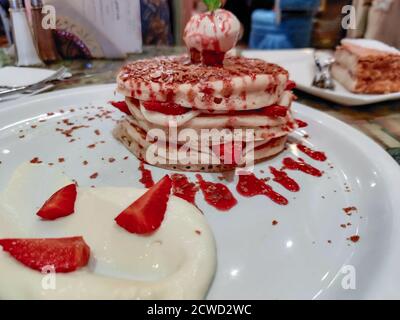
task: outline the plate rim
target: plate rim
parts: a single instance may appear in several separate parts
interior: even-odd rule
[[[300,103],[294,102],[292,107],[294,112],[298,114],[305,114],[313,118],[317,123],[331,127],[335,127],[345,135],[352,136],[354,140],[358,141],[358,146],[362,151],[374,154],[374,160],[376,167],[380,169],[380,174],[388,192],[389,205],[391,210],[390,214],[393,221],[393,228],[400,225],[400,212],[395,212],[400,210],[400,182],[400,166],[378,143],[361,131],[327,113],[321,111]],[[391,247],[382,268],[387,272],[381,272],[380,279],[382,283],[378,283],[380,290],[374,290],[372,295],[369,289],[366,298],[369,299],[396,299],[400,298],[400,287],[396,287],[394,278],[400,281],[400,275],[398,275],[398,267],[400,263],[400,232],[392,232],[391,236],[388,240]],[[8,103],[5,105],[0,104],[0,115],[23,109],[31,104],[38,103],[42,101],[62,99],[62,97],[74,95],[80,96],[94,94],[99,91],[105,92],[115,93],[116,85],[112,83],[110,84],[100,84],[90,85],[60,90],[48,93],[44,93],[33,97],[28,97]],[[0,124],[0,131],[7,126]],[[385,277],[383,273],[390,275]]]

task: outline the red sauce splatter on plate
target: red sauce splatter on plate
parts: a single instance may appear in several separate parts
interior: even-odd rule
[[[354,213],[358,211],[356,207],[346,207],[348,208],[343,208],[343,210],[346,214],[346,215],[350,216]]]
[[[308,123],[305,122],[299,119],[297,119],[295,120],[297,124],[299,127],[299,128],[303,128],[308,127]]]
[[[359,242],[360,238],[361,237],[357,235],[353,235],[355,236],[351,236],[351,237],[347,239],[353,242],[354,243],[355,243]]]
[[[171,175],[171,177],[172,182],[173,186],[173,192],[174,196],[176,196],[189,202],[190,203],[195,205],[195,198],[197,193],[199,189],[198,188],[195,184],[190,182],[188,178],[185,175],[181,174],[175,174]]]
[[[224,185],[220,183],[216,183],[208,182],[203,179],[201,175],[197,174],[196,177],[198,179],[201,191],[202,191],[206,202],[217,209],[221,211],[227,211],[234,207],[237,203],[237,201],[234,197],[230,190]]]
[[[100,175],[97,173],[93,173],[90,177],[90,179],[98,179],[96,178]]]
[[[316,151],[315,151],[308,147],[303,145],[304,144],[297,144],[297,148],[302,152],[314,160],[323,162],[327,160],[327,157],[325,153],[324,152]]]
[[[151,171],[145,168],[144,166],[144,162],[141,162],[139,168],[139,169],[141,172],[142,176],[140,180],[139,180],[145,187],[146,188],[150,188],[154,186],[154,180],[153,180]]]
[[[300,187],[296,181],[287,175],[287,173],[283,171],[278,170],[274,167],[270,167],[270,171],[273,176],[274,176],[273,180],[281,185],[286,189],[292,192],[296,192],[300,191]]]
[[[43,162],[37,157],[33,158],[30,162],[32,164],[40,164]]]
[[[287,169],[300,171],[307,174],[317,177],[321,177],[323,174],[321,171],[314,167],[304,162],[305,161],[301,159],[300,158],[298,162],[293,159],[288,157],[283,160],[284,167]]]
[[[257,178],[253,173],[248,175],[239,175],[239,181],[237,187],[237,191],[243,196],[248,197],[252,197],[260,195],[266,196],[276,203],[280,205],[287,205],[288,201],[285,197],[274,191],[271,186],[267,185],[265,181]]]

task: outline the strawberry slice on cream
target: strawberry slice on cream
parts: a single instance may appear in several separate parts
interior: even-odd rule
[[[167,175],[155,185],[146,192],[143,196],[138,199],[122,212],[118,216],[115,220],[117,224],[131,233],[140,234],[148,234],[157,230],[161,225],[164,218],[172,186],[172,182],[168,175]]]
[[[74,237],[70,238],[46,239],[0,239],[0,246],[14,258],[29,268],[43,273],[44,268],[51,266],[58,273],[67,273],[75,271],[83,267],[87,266],[90,256],[90,249],[82,237]]]
[[[68,216],[74,213],[74,208],[77,195],[77,189],[75,184],[71,184],[64,187],[52,195],[49,200],[47,200],[37,214],[40,217],[44,220],[56,220],[56,219]]]

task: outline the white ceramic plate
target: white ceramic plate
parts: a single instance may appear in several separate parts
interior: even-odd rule
[[[200,193],[197,197],[197,204],[204,212],[214,232],[218,249],[218,267],[215,279],[208,295],[208,299],[299,299],[400,298],[399,276],[400,258],[400,168],[383,149],[361,133],[325,114],[299,104],[293,104],[295,116],[309,123],[309,127],[305,129],[310,136],[305,143],[328,154],[329,161],[324,163],[314,161],[304,156],[306,161],[326,172],[322,178],[316,178],[295,172],[289,172],[301,185],[302,190],[296,194],[291,194],[275,183],[270,182],[274,189],[288,198],[290,202],[286,207],[278,206],[265,197],[243,198],[236,193],[234,182],[228,185],[239,201],[239,205],[227,213],[218,212],[204,202]],[[138,161],[126,151],[124,147],[112,138],[111,131],[115,124],[113,119],[97,118],[92,121],[87,120],[99,112],[98,106],[113,111],[112,118],[117,119],[123,116],[106,103],[119,98],[113,95],[115,85],[103,85],[55,92],[0,107],[0,191],[4,189],[15,167],[38,156],[44,163],[53,162],[69,176],[76,179],[81,186],[132,186],[141,187],[139,181]],[[63,127],[61,119],[90,126],[74,132],[75,142],[69,144],[67,138],[54,128]],[[277,157],[256,167],[257,177],[268,177],[259,170],[268,171],[269,164],[280,168],[283,156],[297,156],[298,151],[290,149]],[[344,290],[342,284],[345,274],[354,267],[356,290]],[[353,206],[358,207],[358,212],[349,217],[341,209]],[[155,179],[161,178],[167,171],[151,167]],[[216,174],[204,174],[204,178],[211,181],[219,181]],[[357,244],[346,239],[353,235],[360,235],[360,240]],[[299,130],[293,137],[303,139],[304,130]],[[92,181],[88,176],[97,171],[100,176]],[[86,146],[101,141],[93,150]],[[117,160],[111,165],[107,160],[110,156]],[[340,225],[348,223],[353,224],[344,230]],[[81,165],[84,160],[90,161],[87,167]],[[60,157],[66,158],[64,163],[57,163]],[[272,226],[273,219],[280,223],[276,226]],[[100,130],[101,136],[94,134],[96,129]],[[128,161],[122,159],[129,155]]]
[[[247,50],[242,52],[242,55],[249,58],[257,58],[281,65],[289,71],[291,79],[295,81],[298,89],[310,94],[341,104],[348,106],[358,106],[365,105],[392,100],[400,99],[400,92],[396,93],[376,95],[356,94],[350,92],[335,80],[335,90],[320,89],[311,85],[314,77],[314,62],[313,57],[314,53],[314,49],[300,49],[298,50],[279,50],[275,51],[255,50]]]

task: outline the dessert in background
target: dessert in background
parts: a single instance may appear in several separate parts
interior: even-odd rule
[[[396,92],[400,92],[400,51],[381,42],[375,40],[359,39],[344,39],[335,52],[335,63],[332,68],[333,77],[342,84],[345,88],[354,93],[377,94],[382,94]]]
[[[288,134],[298,127],[292,116],[290,109],[293,98],[292,90],[295,84],[290,81],[288,71],[278,66],[260,60],[226,56],[227,52],[235,46],[240,34],[240,23],[232,13],[222,9],[218,9],[213,11],[196,15],[189,21],[185,30],[184,38],[190,55],[163,57],[137,61],[124,66],[117,77],[118,91],[125,96],[129,115],[119,123],[113,134],[134,154],[141,160],[154,165],[174,170],[216,172],[232,170],[244,164],[225,154],[233,154],[237,151],[232,143],[230,147],[225,143],[213,144],[207,149],[200,149],[198,145],[190,145],[191,157],[186,156],[189,150],[181,151],[182,144],[170,140],[171,123],[175,123],[178,137],[185,130],[190,129],[199,134],[205,129],[243,133],[240,142],[240,158],[244,160],[251,152],[254,156],[254,161],[259,162],[277,154],[284,149]],[[154,143],[149,137],[149,132],[154,129],[164,132],[166,138],[165,145],[168,150],[161,150],[166,159],[163,163],[152,162],[147,153]],[[176,158],[169,157],[171,148],[182,162],[175,162]],[[209,158],[209,163],[199,162],[199,158]],[[252,131],[252,137],[245,136],[248,131]]]

